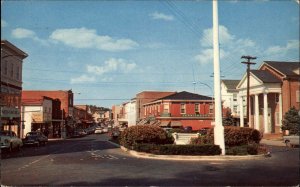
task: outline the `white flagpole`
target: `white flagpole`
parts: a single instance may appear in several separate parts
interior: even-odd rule
[[[219,145],[222,150],[222,155],[225,155],[225,149],[224,132],[224,128],[222,122],[222,115],[221,94],[220,73],[220,67],[219,56],[220,58],[219,51],[219,35],[218,26],[219,28],[218,21],[218,2],[217,0],[213,0],[213,43],[214,63],[214,87],[215,107],[215,118],[214,137],[214,141],[215,145]]]

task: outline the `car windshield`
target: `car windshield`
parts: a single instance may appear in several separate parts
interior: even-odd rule
[[[10,136],[10,131],[0,131],[0,135],[3,136]]]
[[[36,132],[30,132],[25,135],[27,136],[37,136],[39,134]]]

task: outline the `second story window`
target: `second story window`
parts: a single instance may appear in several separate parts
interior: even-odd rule
[[[19,65],[16,70],[16,79],[19,80],[20,80],[20,70]]]
[[[7,68],[8,65],[6,60],[4,63],[4,75],[7,75],[8,73],[8,66]]]
[[[277,93],[275,93],[275,103],[279,103],[279,94]]]
[[[198,114],[200,113],[200,105],[201,104],[197,103],[195,105],[195,113]]]
[[[169,113],[169,104],[168,103],[164,103],[163,108],[164,106],[164,113]]]
[[[11,64],[10,75],[11,78],[13,78],[14,70],[14,64]]]
[[[186,104],[182,103],[181,105],[180,103],[180,112],[181,114],[185,114],[186,112]]]
[[[237,101],[237,94],[233,94],[233,101]]]
[[[209,107],[209,113],[212,114],[213,112],[213,108],[214,110],[213,104],[210,104]]]

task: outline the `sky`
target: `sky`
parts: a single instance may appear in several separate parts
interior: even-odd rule
[[[212,13],[212,1],[84,1],[79,0],[57,1],[45,0],[41,1],[1,1],[1,38],[11,42],[29,55],[23,62],[23,90],[73,90],[75,104],[88,104],[106,107],[122,103],[131,99],[138,93],[144,91],[186,91],[211,96],[213,91],[208,87],[213,87]],[[219,1],[219,27],[221,79],[241,79],[245,73],[246,67],[242,62],[241,56],[245,55],[256,56],[255,64],[252,69],[258,68],[264,61],[299,61],[299,5],[296,0],[284,0],[278,1],[264,0],[242,1],[238,0],[228,1]]]

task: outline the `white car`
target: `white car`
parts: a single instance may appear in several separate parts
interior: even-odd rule
[[[103,128],[103,133],[107,133],[108,132],[108,128]]]
[[[14,149],[20,150],[20,149],[23,145],[23,143],[21,139],[16,136],[15,132],[6,130],[2,131],[0,131],[1,147],[1,149],[9,149],[7,150],[12,151]]]
[[[96,134],[100,134],[104,132],[103,131],[102,128],[96,128],[94,133]]]
[[[287,136],[283,136],[283,141],[288,147],[292,147],[296,145],[297,146],[299,146],[299,136],[297,135],[291,135]]]

